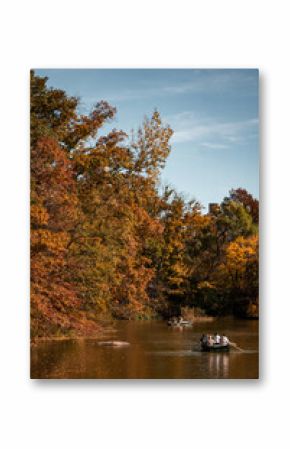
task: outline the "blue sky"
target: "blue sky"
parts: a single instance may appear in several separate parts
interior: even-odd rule
[[[168,183],[184,194],[187,199],[194,198],[207,207],[209,202],[220,202],[231,188],[243,187],[258,198],[259,178],[259,134],[258,111],[258,69],[227,69],[223,70],[201,69],[43,69],[35,71],[39,75],[49,77],[48,85],[64,89],[68,94],[80,97],[82,112],[89,112],[93,105],[100,100],[106,100],[118,109],[116,117],[100,134],[112,128],[122,129],[127,132],[138,127],[142,122],[145,115],[149,116],[156,107],[160,111],[163,120],[173,128],[172,149],[161,178],[163,183]]]

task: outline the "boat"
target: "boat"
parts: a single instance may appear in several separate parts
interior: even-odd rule
[[[206,352],[229,352],[230,348],[230,345],[228,344],[218,344],[214,343],[213,345],[210,345],[206,343],[201,343],[201,351]]]
[[[191,321],[183,320],[176,321],[172,320],[169,320],[168,323],[169,326],[176,327],[190,327],[192,326],[192,322]]]

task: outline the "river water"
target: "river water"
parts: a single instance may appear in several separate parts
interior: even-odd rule
[[[119,321],[114,323],[114,331],[101,339],[102,341],[109,340],[123,340],[129,342],[131,346],[119,347],[100,346],[100,340],[94,339],[66,340],[56,340],[42,341],[33,346],[31,350],[31,378],[38,379],[42,378],[57,379],[253,379],[258,378],[258,321],[249,321],[230,319],[219,319],[212,323],[199,323],[190,328],[173,328],[161,321]],[[199,350],[199,339],[202,333],[213,333],[217,331],[226,333],[232,342],[236,343],[243,351],[232,350],[228,353],[204,353]]]

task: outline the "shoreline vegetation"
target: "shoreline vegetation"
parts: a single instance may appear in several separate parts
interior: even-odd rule
[[[80,100],[59,89],[47,87],[47,78],[37,77],[32,70],[31,75],[31,337],[33,342],[49,339],[70,339],[91,338],[111,332],[109,323],[115,320],[135,320],[166,319],[181,315],[194,322],[212,321],[216,318],[230,315],[240,318],[257,319],[259,315],[258,288],[258,241],[259,201],[242,187],[233,188],[220,204],[211,204],[207,214],[196,199],[187,200],[169,185],[160,186],[160,174],[172,149],[170,143],[174,130],[164,122],[156,109],[130,138],[123,130],[112,129],[104,135],[103,126],[111,122],[117,110],[103,99],[97,103],[88,115],[79,114]]]
[[[206,315],[204,311],[199,308],[195,307],[185,307],[181,309],[181,314],[184,319],[191,322],[191,323],[208,322],[212,322],[217,318],[215,317]]]

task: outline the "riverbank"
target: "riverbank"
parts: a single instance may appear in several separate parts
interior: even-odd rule
[[[87,340],[99,340],[109,335],[113,334],[117,332],[115,328],[113,327],[102,327],[100,326],[99,330],[92,334],[87,335],[85,334],[81,335],[77,334],[65,335],[53,335],[39,336],[35,336],[31,337],[30,341],[31,345],[35,345],[38,343],[49,341],[73,341],[78,340],[76,341]]]

